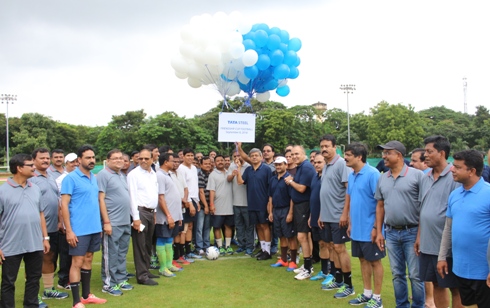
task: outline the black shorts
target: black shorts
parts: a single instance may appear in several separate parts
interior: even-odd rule
[[[284,207],[286,208],[274,208],[273,211],[273,221],[274,235],[277,237],[293,238],[296,235],[294,231],[293,222],[287,223],[286,221],[290,208],[288,207]]]
[[[448,268],[449,273],[445,275],[444,279],[438,274],[437,270],[438,256],[421,253],[419,260],[419,268],[420,272],[419,275],[421,280],[423,281],[436,283],[439,287],[444,288],[455,288],[459,287],[458,279],[457,278],[452,271],[452,258],[447,258]]]
[[[350,241],[350,239],[347,235],[346,231],[348,231],[346,227],[341,228],[339,227],[339,223],[331,223],[323,222],[324,226],[322,230],[321,228],[320,234],[321,240],[327,243],[329,242],[333,242],[335,244],[342,244],[346,242]]]
[[[487,285],[485,280],[475,280],[467,279],[460,277],[456,276],[458,280],[459,284],[459,288],[461,299],[462,304],[465,306],[469,306],[477,304],[479,308],[480,307],[490,307],[490,289]]]
[[[371,262],[379,260],[386,256],[386,252],[380,250],[376,243],[369,242],[365,242],[357,241],[353,240],[351,244],[352,257],[362,258],[366,260]]]
[[[321,229],[318,227],[313,226],[311,229],[312,240],[317,242],[321,240],[321,236],[320,235]]]
[[[177,221],[173,229],[170,229],[168,224],[156,224],[155,227],[155,236],[161,238],[172,238],[176,237],[179,233],[180,229],[178,225],[179,222]]]
[[[293,214],[294,230],[298,233],[306,233],[311,232],[311,231],[308,225],[308,220],[310,216],[310,210],[309,201],[305,201],[307,202],[295,203],[293,206]]]
[[[212,223],[213,228],[218,229],[219,229],[224,225],[231,227],[234,226],[234,215],[211,215]]]
[[[195,222],[197,218],[197,211],[198,207],[196,202],[193,199],[191,202],[193,205],[196,211],[196,215],[192,216],[190,216],[190,212],[189,209],[186,209],[185,213],[183,213],[183,222],[186,223]]]
[[[250,211],[249,209],[249,221],[250,225],[265,224],[269,222],[268,217],[267,211]]]
[[[78,241],[78,242],[76,247],[69,246],[69,255],[74,256],[85,256],[87,252],[95,252],[100,250],[101,242],[101,233],[93,233],[95,234],[91,234],[77,237]]]

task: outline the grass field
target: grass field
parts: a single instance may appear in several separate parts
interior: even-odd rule
[[[289,273],[283,268],[273,268],[269,266],[277,260],[274,255],[272,260],[264,261],[258,261],[243,254],[221,257],[216,261],[198,260],[193,264],[185,266],[185,270],[177,273],[177,277],[156,279],[160,285],[152,287],[137,285],[134,279],[130,279],[130,283],[134,284],[135,289],[125,292],[123,296],[115,297],[101,292],[102,283],[100,279],[100,252],[95,255],[91,284],[93,294],[109,300],[103,307],[181,307],[185,306],[202,307],[313,307],[351,307],[347,302],[355,296],[351,296],[347,299],[333,299],[334,291],[323,291],[320,287],[320,282],[294,280],[294,273]],[[390,268],[386,257],[383,261],[385,271],[382,295],[384,307],[395,307]],[[357,294],[363,291],[358,259],[352,259],[352,267],[353,283]],[[21,267],[16,285],[16,305],[21,308],[24,291],[24,273]],[[70,298],[62,300],[45,300],[49,307],[72,307],[71,291]],[[128,270],[134,273],[134,266],[131,250],[128,255]],[[315,264],[315,273],[320,265]],[[153,273],[157,274],[156,269]]]

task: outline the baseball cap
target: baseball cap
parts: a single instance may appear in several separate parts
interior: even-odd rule
[[[395,150],[399,152],[404,156],[406,155],[406,149],[404,145],[401,142],[394,140],[393,141],[389,141],[389,142],[383,145],[378,145],[377,147],[378,149]]]
[[[77,154],[73,153],[70,153],[66,155],[64,161],[65,163],[75,161],[73,160],[77,159]]]
[[[277,156],[274,162],[274,164],[278,164],[285,163],[287,164],[287,162],[286,158],[282,156],[278,156],[278,158]]]

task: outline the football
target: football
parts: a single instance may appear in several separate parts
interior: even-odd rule
[[[214,246],[211,246],[206,249],[206,256],[208,260],[217,260],[220,255],[219,249],[218,248]]]

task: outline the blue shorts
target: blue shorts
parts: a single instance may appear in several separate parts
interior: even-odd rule
[[[188,209],[187,208],[185,212],[183,215],[183,222],[186,223],[195,222],[197,218],[197,211],[198,207],[196,202],[193,199],[191,202],[193,205],[196,211],[196,213],[194,216],[190,216],[190,210]]]
[[[87,252],[95,252],[100,250],[101,242],[101,233],[93,233],[95,234],[91,234],[82,236],[78,236],[78,242],[76,247],[69,246],[69,255],[74,256],[85,256]]]
[[[170,229],[168,224],[156,224],[155,227],[155,236],[159,238],[172,238],[176,237],[179,233],[180,229],[178,225],[179,221],[177,221],[173,229]]]
[[[250,225],[265,224],[269,222],[268,218],[267,211],[250,211],[249,209],[249,221]]]
[[[284,207],[286,208],[274,208],[273,211],[273,221],[274,235],[278,237],[292,238],[297,234],[294,232],[293,221],[289,223],[286,222],[286,219],[289,212],[289,207]]]
[[[321,240],[327,243],[329,242],[333,242],[335,244],[341,244],[350,241],[350,239],[347,235],[346,230],[347,232],[347,227],[340,228],[339,223],[330,223],[324,222],[324,227],[320,230],[320,234]]]
[[[365,242],[357,241],[353,240],[351,244],[351,249],[353,257],[363,258],[364,259],[371,262],[379,260],[385,257],[387,251],[381,251],[376,243],[369,242]]]
[[[295,203],[294,202],[293,209],[293,214],[294,230],[298,233],[306,233],[311,232],[311,231],[308,225],[308,220],[310,216],[310,210],[309,201],[305,201],[307,202]]]
[[[218,229],[219,229],[224,225],[231,227],[234,226],[234,215],[211,215],[212,223],[213,228]]]
[[[317,242],[321,240],[321,235],[320,237],[321,231],[322,230],[318,227],[313,226],[311,230],[311,234],[312,238],[313,241],[317,241]]]
[[[420,280],[425,281],[429,281],[435,283],[442,288],[455,288],[459,287],[459,282],[456,276],[452,271],[452,258],[447,258],[448,270],[448,275],[447,273],[443,279],[438,273],[437,270],[438,256],[421,253],[419,260]]]

